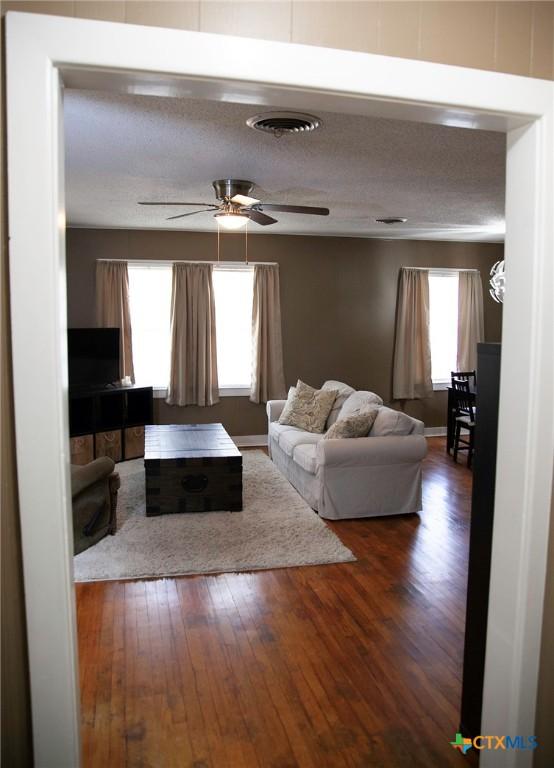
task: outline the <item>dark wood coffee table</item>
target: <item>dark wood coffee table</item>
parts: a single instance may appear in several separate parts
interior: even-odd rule
[[[217,510],[242,511],[242,456],[221,424],[195,424],[191,425],[148,425],[145,429],[146,516],[176,513],[216,511]]]

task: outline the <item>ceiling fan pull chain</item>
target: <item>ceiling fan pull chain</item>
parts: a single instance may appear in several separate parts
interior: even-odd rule
[[[246,221],[245,232],[245,262],[247,266],[248,264],[248,220]]]

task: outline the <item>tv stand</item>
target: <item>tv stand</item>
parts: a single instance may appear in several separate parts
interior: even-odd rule
[[[144,427],[153,421],[153,391],[152,387],[110,385],[103,388],[94,387],[69,390],[69,417],[71,452],[71,464],[85,464],[100,456],[110,456],[115,462],[144,456]]]

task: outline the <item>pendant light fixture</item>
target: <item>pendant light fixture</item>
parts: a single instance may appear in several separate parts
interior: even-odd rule
[[[503,303],[505,288],[505,265],[504,260],[499,260],[492,266],[490,273],[490,285],[489,292],[492,298],[498,303]]]

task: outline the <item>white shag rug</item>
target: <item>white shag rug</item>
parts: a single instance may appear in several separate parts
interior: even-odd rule
[[[356,561],[353,554],[305,502],[262,451],[248,451],[243,454],[243,512],[184,513],[151,517],[145,515],[144,467],[142,458],[117,465],[121,480],[117,509],[118,524],[115,536],[108,535],[95,545],[74,558],[74,575],[77,582],[231,572]]]

